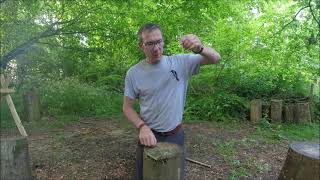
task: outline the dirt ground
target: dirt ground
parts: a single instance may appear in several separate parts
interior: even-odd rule
[[[39,129],[29,130],[29,151],[32,164],[32,169],[35,179],[41,179],[46,180],[50,179],[58,180],[63,179],[67,180],[76,179],[82,180],[101,179],[119,179],[123,180],[130,179],[134,173],[135,151],[137,139],[137,131],[125,120],[82,119],[67,127],[58,129],[42,130]],[[237,127],[228,128],[217,123],[201,122],[203,123],[188,123],[183,125],[186,133],[187,156],[192,159],[211,165],[211,169],[191,162],[187,162],[186,179],[195,180],[224,179],[276,179],[284,162],[288,148],[286,142],[278,143],[267,143],[253,136],[256,128],[248,123],[241,124]]]

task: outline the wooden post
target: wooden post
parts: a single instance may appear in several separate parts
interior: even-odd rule
[[[12,137],[10,138],[1,138],[1,180],[30,180],[32,179],[30,163],[28,145],[27,139],[24,137]]]
[[[320,148],[320,144],[304,142],[297,142],[297,143],[290,144],[285,163],[282,169],[278,178],[278,180],[294,179],[301,180],[307,179],[310,180],[319,180],[320,174],[320,153],[319,155]]]
[[[295,115],[296,105],[294,103],[290,103],[284,106],[284,121],[286,122],[290,122],[290,123],[294,122]]]
[[[40,118],[40,102],[38,92],[34,89],[32,89],[25,93],[23,99],[24,103],[24,109],[25,121],[30,122],[35,120],[39,120]]]
[[[261,99],[255,99],[250,102],[250,118],[251,122],[255,123],[259,121],[262,117],[262,103]]]
[[[5,98],[6,100],[12,115],[15,123],[19,131],[22,136],[27,137],[27,134],[25,130],[23,125],[22,124],[17,112],[14,105],[11,97],[10,94],[6,93],[5,96]],[[0,77],[2,87],[0,88],[8,88],[9,82],[9,80],[6,81],[2,73]],[[1,95],[2,97],[2,92]]]
[[[308,102],[300,102],[296,104],[296,110],[295,114],[296,112],[295,119],[296,117],[296,122],[303,122],[301,123],[311,122],[311,115],[310,111],[309,104]]]
[[[182,180],[183,171],[185,170],[181,169],[182,155],[182,149],[179,145],[170,143],[164,143],[160,142],[153,148],[145,148],[144,150],[143,169],[143,179],[146,180],[164,180],[162,179],[171,180]]]
[[[282,118],[282,102],[284,101],[280,100],[272,99],[271,102],[271,121],[274,122],[281,122]]]

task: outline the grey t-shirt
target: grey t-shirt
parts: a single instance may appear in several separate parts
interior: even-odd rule
[[[144,60],[131,67],[127,72],[125,80],[125,90],[124,95],[132,99],[139,99],[140,109],[140,116],[150,128],[160,132],[165,132],[173,130],[177,125],[181,123],[183,114],[187,90],[188,81],[192,75],[197,74],[199,70],[202,57],[201,55],[189,54],[178,54],[180,55],[168,56],[163,56],[159,63],[153,65],[148,63]]]

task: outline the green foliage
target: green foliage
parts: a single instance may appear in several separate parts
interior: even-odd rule
[[[307,141],[305,140],[318,142],[319,141],[320,133],[320,129],[319,122],[312,123],[308,124],[273,124],[269,123],[266,119],[263,119],[260,123],[258,128],[257,129],[257,130],[252,136],[253,139],[258,138],[262,138],[265,142],[270,143],[278,143],[284,140]]]
[[[234,94],[230,94],[223,92],[214,92],[211,94],[195,96],[190,96],[187,101],[186,105],[185,114],[185,119],[190,121],[195,120],[214,120],[219,121],[232,117],[246,118],[245,117],[248,110],[248,103],[246,99],[238,96]]]
[[[19,50],[18,55],[12,59],[8,73],[15,77],[15,86],[19,92],[32,87],[38,88],[42,94],[41,98],[49,114],[55,115],[68,114],[87,115],[116,114],[121,112],[121,96],[124,84],[124,76],[127,69],[142,59],[143,55],[139,50],[136,32],[141,25],[148,22],[155,22],[161,25],[165,40],[165,54],[189,53],[181,48],[178,41],[182,35],[191,33],[199,36],[204,45],[214,47],[222,56],[221,63],[217,66],[207,68],[192,80],[187,101],[185,116],[187,120],[223,120],[233,116],[243,119],[248,115],[248,102],[257,97],[267,99],[274,97],[285,98],[299,98],[308,96],[310,84],[320,76],[319,65],[319,25],[315,18],[320,16],[319,2],[314,0],[308,1],[276,0],[272,1],[254,1],[244,0],[231,3],[227,0],[215,1],[176,0],[172,1],[117,1],[111,0],[106,2],[101,0],[87,1],[76,0],[72,1],[25,1],[21,0],[11,1],[7,0],[1,3],[1,53],[1,63],[6,55]],[[319,106],[315,103],[314,113],[317,114]],[[292,18],[300,9],[301,13],[292,20]]]
[[[86,83],[82,83],[78,80],[74,78],[67,78],[60,81],[49,81],[42,84],[41,90],[42,97],[41,97],[43,109],[47,109],[48,114],[53,115],[65,114],[87,116],[99,116],[104,115],[109,116],[113,116],[121,114],[122,108],[122,95],[118,93],[107,91],[106,88],[99,87],[95,87]]]

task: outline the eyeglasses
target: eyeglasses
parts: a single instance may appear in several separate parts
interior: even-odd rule
[[[164,46],[163,45],[163,41],[164,40],[160,39],[156,41],[145,42],[144,45],[149,48],[153,48],[157,45],[160,47]]]

